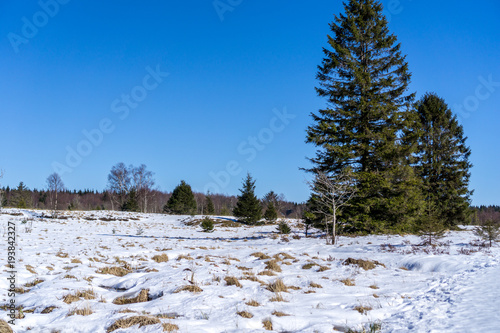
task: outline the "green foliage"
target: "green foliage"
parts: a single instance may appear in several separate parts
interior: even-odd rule
[[[280,221],[277,227],[277,231],[281,234],[289,234],[291,232],[291,228],[290,227],[286,222],[287,221],[283,220],[281,221]]]
[[[214,229],[214,225],[213,220],[208,217],[205,217],[201,222],[201,226],[204,232],[212,232]]]
[[[197,204],[190,186],[183,179],[181,182],[174,190],[166,205],[164,207],[164,211],[170,214],[187,215],[187,214],[192,215],[196,214]]]
[[[207,215],[214,215],[215,213],[215,208],[212,200],[209,194],[207,194],[206,197],[205,210]]]
[[[13,190],[13,197],[11,200],[11,205],[17,208],[29,208],[31,205],[31,200],[30,193],[28,187],[25,186],[23,182],[20,182],[17,188],[18,189]]]
[[[233,211],[234,216],[245,222],[249,224],[254,224],[260,220],[262,216],[262,211],[260,203],[254,193],[255,189],[255,182],[248,173],[242,187],[244,188],[240,189],[241,194],[238,198],[238,201]]]
[[[314,166],[310,171],[319,171],[336,174],[346,167],[351,167],[357,186],[357,192],[343,212],[344,229],[357,232],[372,232],[413,230],[422,206],[421,183],[410,167],[415,145],[404,136],[413,133],[405,130],[415,117],[410,107],[415,95],[406,93],[411,77],[405,58],[395,35],[389,33],[386,19],[382,13],[382,4],[373,0],[351,0],[344,3],[345,14],[339,14],[330,25],[332,33],[328,38],[329,48],[323,48],[325,56],[317,74],[319,82],[318,95],[327,99],[328,106],[312,115],[314,124],[307,129],[307,142],[314,144],[318,149],[315,157],[310,159]]]
[[[472,192],[468,190],[471,164],[468,159],[471,153],[465,142],[468,138],[464,137],[463,129],[444,100],[433,93],[427,93],[416,104],[416,111],[418,115],[417,125],[418,133],[417,140],[419,154],[416,163],[416,169],[419,176],[424,182],[424,189],[428,194],[426,199],[433,202],[446,227],[450,228],[469,221],[471,213],[469,205]]]
[[[133,188],[129,193],[125,202],[121,207],[122,211],[127,211],[136,212],[140,211],[139,205],[137,199],[137,192]]]
[[[435,205],[431,202],[427,202],[427,214],[422,217],[419,227],[420,228],[419,233],[421,237],[426,245],[435,245],[435,241],[443,237],[445,232],[445,229],[443,221],[440,216],[439,212],[436,210]]]
[[[265,210],[264,216],[265,220],[269,222],[273,222],[277,220],[278,215],[274,205],[273,201],[269,201],[267,207],[266,212]]]
[[[476,235],[485,241],[489,242],[489,247],[491,247],[493,241],[497,241],[500,240],[500,223],[498,220],[488,219],[482,223],[477,227],[474,230],[475,235]]]

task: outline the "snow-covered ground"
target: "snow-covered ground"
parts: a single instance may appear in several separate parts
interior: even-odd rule
[[[437,248],[417,246],[421,241],[417,236],[371,236],[351,238],[341,237],[337,246],[328,246],[316,235],[307,239],[295,221],[290,221],[293,232],[285,238],[281,236],[276,237],[276,226],[234,227],[217,224],[214,233],[203,233],[199,225],[189,225],[192,217],[151,214],[105,212],[71,212],[63,219],[42,218],[39,211],[21,211],[22,215],[13,216],[17,210],[5,210],[0,217],[2,228],[1,254],[0,305],[8,305],[7,223],[14,220],[17,230],[17,285],[16,306],[22,306],[22,319],[16,319],[15,332],[108,332],[118,320],[140,316],[150,320],[151,324],[113,330],[119,332],[159,332],[175,329],[179,332],[266,332],[264,325],[276,332],[324,332],[345,331],[380,326],[382,332],[500,332],[500,251],[497,243],[492,249],[475,246],[476,237],[469,231],[449,232]],[[347,258],[377,261],[376,268],[367,270],[344,262]],[[269,284],[281,281],[288,287],[286,291],[272,292]],[[0,310],[0,319],[10,320],[5,310]],[[259,274],[271,271],[265,267],[275,269],[272,276]],[[119,272],[105,270],[112,267],[122,267]],[[161,261],[158,255],[168,255],[168,261]],[[198,291],[178,290],[186,286]],[[23,223],[28,217],[34,220]]]

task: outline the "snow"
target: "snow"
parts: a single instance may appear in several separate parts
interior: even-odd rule
[[[17,286],[30,291],[16,295],[16,305],[23,307],[24,318],[15,320],[14,332],[105,332],[117,319],[140,315],[154,316],[167,313],[171,319],[162,317],[160,322],[178,325],[179,332],[265,332],[262,321],[270,317],[275,332],[324,332],[358,330],[380,322],[382,332],[500,332],[500,251],[497,243],[492,249],[476,246],[477,240],[470,230],[448,232],[436,248],[417,246],[422,241],[416,236],[388,236],[340,237],[337,246],[325,245],[319,233],[307,239],[298,225],[299,221],[289,220],[293,231],[301,239],[276,237],[275,226],[239,227],[224,227],[217,224],[214,233],[203,233],[200,226],[185,224],[200,217],[98,211],[90,212],[66,212],[66,219],[41,218],[43,212],[23,210],[19,216],[8,215],[19,211],[8,209],[0,217],[3,234],[1,249],[0,305],[7,304],[7,222],[15,220],[17,229]],[[295,259],[279,259],[281,270],[275,276],[257,275],[265,269],[266,261],[250,255],[256,251],[271,256],[281,253],[291,255]],[[266,284],[281,278],[285,284],[294,288],[280,294],[286,302],[274,302],[270,300],[275,294],[257,281],[242,279],[247,271]],[[342,263],[347,258],[375,260],[383,264],[370,271]],[[84,290],[93,290],[98,297],[67,304],[63,300],[63,296]],[[118,297],[135,298],[144,288],[149,290],[149,301],[122,305],[112,303]],[[100,268],[125,265],[131,272],[123,276],[97,273]],[[135,326],[113,332],[163,332],[160,324],[139,327]],[[175,292],[179,287],[195,284],[202,289],[199,293]],[[224,280],[228,275],[238,278],[242,287],[228,286]],[[94,312],[87,316],[68,313],[88,306]],[[152,257],[164,253],[169,256],[168,262],[155,262]],[[30,217],[34,219],[31,233],[22,221]],[[238,311],[249,311],[254,317],[246,319],[238,315]],[[31,287],[24,286],[37,278],[44,281]],[[9,320],[6,311],[0,309],[0,319]],[[371,309],[362,314],[354,308],[361,306]],[[355,286],[345,285],[342,280],[351,278]],[[51,313],[41,313],[48,306],[56,307]],[[272,314],[276,310],[290,315],[279,317]],[[311,269],[302,269],[306,263],[316,263]],[[257,307],[245,304],[251,300],[259,302]],[[27,270],[26,265],[32,266],[36,274]],[[139,227],[145,231],[138,236]]]

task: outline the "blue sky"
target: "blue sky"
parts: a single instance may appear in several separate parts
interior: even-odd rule
[[[340,1],[316,1],[312,2],[276,1],[220,0],[216,9],[213,1],[67,1],[44,0],[38,1],[3,1],[0,5],[0,145],[0,168],[6,171],[2,184],[15,186],[21,181],[31,188],[43,188],[48,175],[56,168],[68,188],[105,188],[108,171],[118,162],[137,165],[144,163],[153,171],[160,190],[171,191],[183,178],[197,191],[211,190],[236,195],[247,170],[255,177],[259,197],[272,189],[297,202],[305,201],[309,194],[305,180],[309,177],[298,167],[309,167],[306,156],[314,156],[314,147],[305,143],[305,131],[311,120],[310,115],[326,103],[315,95],[317,65],[321,63],[329,22],[343,9]],[[397,35],[413,76],[410,88],[419,97],[428,91],[437,92],[459,116],[471,147],[473,204],[500,204],[500,180],[498,176],[500,133],[500,68],[498,61],[500,54],[499,1],[468,1],[384,0],[391,31]]]

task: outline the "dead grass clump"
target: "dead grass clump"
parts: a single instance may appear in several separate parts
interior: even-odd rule
[[[270,260],[266,262],[266,267],[264,267],[268,270],[270,270],[278,272],[282,272],[282,270],[277,260]]]
[[[58,257],[62,258],[66,258],[70,255],[67,253],[65,253],[61,251],[60,251],[55,255]]]
[[[271,331],[273,330],[273,326],[272,322],[270,318],[267,318],[262,321],[262,322],[264,329],[267,330]]]
[[[310,263],[304,264],[302,267],[302,269],[311,269],[313,267],[318,265],[318,264],[311,262]]]
[[[319,267],[318,272],[322,272],[328,270],[330,270],[330,268],[326,266],[320,266],[320,269]]]
[[[0,320],[0,332],[5,333],[13,333],[13,331],[9,325],[8,323],[1,319]]]
[[[278,311],[275,310],[275,311],[271,314],[276,316],[278,317],[289,316],[291,315]]]
[[[14,287],[14,292],[17,294],[22,294],[27,293],[31,290],[29,289],[25,289],[21,287],[16,287],[15,289]]]
[[[164,262],[168,262],[169,259],[167,254],[164,253],[160,255],[156,255],[152,257],[153,260],[158,263]]]
[[[273,276],[277,275],[273,272],[269,270],[264,270],[266,271],[259,272],[258,275]]]
[[[339,281],[345,284],[343,285],[350,286],[355,286],[355,282],[354,280],[350,278],[345,278],[347,279],[343,279]]]
[[[277,279],[273,282],[268,284],[266,288],[270,291],[273,292],[277,293],[282,292],[287,292],[287,287],[284,283],[282,279]]]
[[[255,300],[251,300],[245,303],[245,304],[249,306],[257,307],[260,306],[260,303]]]
[[[58,308],[55,306],[51,306],[44,308],[41,312],[41,314],[46,314],[51,313],[54,309]]]
[[[243,271],[249,271],[252,269],[247,267],[241,266],[237,266],[236,268]]]
[[[262,280],[258,279],[255,275],[246,275],[241,278],[241,279],[246,280],[248,280],[253,282],[257,282],[261,284],[265,284]]]
[[[225,280],[227,285],[230,286],[234,285],[235,286],[242,288],[242,286],[238,279],[235,277],[231,276],[227,276],[223,279]]]
[[[68,313],[68,316],[76,315],[87,316],[92,314],[93,312],[93,311],[90,306],[91,305],[87,305],[82,308],[73,310]]]
[[[81,264],[83,262],[79,259],[75,258],[73,259],[71,259],[71,263],[77,263]]]
[[[123,267],[117,266],[113,266],[111,267],[107,267],[101,268],[95,273],[105,274],[109,274],[121,277],[131,273],[131,270],[127,269]]]
[[[244,318],[253,318],[253,314],[250,313],[246,311],[241,311],[237,312],[238,315]]]
[[[193,258],[189,255],[182,255],[182,254],[178,256],[176,260],[179,261],[183,259],[189,260],[193,260]]]
[[[62,278],[69,279],[78,279],[76,277],[72,275],[67,274]]]
[[[278,260],[279,260],[280,256],[282,257],[282,260],[295,260],[296,258],[292,256],[291,255],[284,252],[280,252],[280,253],[274,255],[273,257]]]
[[[180,287],[175,290],[174,293],[178,293],[183,291],[187,291],[195,293],[198,293],[203,291],[201,288],[195,285],[187,285]]]
[[[33,266],[29,265],[25,265],[26,268],[29,272],[33,274],[37,274],[37,272],[35,271]]]
[[[310,282],[309,286],[313,288],[323,288],[321,285],[313,282]]]
[[[359,306],[355,306],[353,309],[357,311],[362,314],[366,314],[368,311],[372,310],[372,307],[368,306],[358,305]]]
[[[258,258],[262,260],[268,259],[272,258],[271,257],[261,252],[255,252],[250,255]]]
[[[63,295],[63,300],[66,304],[70,304],[72,303],[80,300],[80,298],[83,298],[87,300],[94,299],[96,298],[96,294],[93,290],[89,289],[90,290],[84,290],[78,291],[74,294],[68,294],[64,296]]]
[[[283,297],[281,293],[276,293],[274,296],[269,299],[272,302],[287,302],[285,298]]]
[[[33,281],[25,284],[25,287],[32,287],[36,286],[36,285],[41,283],[45,281],[42,279],[37,278]]]
[[[132,316],[134,317],[125,318],[117,320],[117,321],[110,326],[107,330],[108,333],[118,329],[122,329],[131,327],[139,324],[139,328],[145,326],[159,324],[161,323],[160,319],[156,318],[157,317],[141,316]]]
[[[147,289],[142,289],[139,294],[138,296],[131,298],[119,297],[115,299],[112,303],[115,304],[120,305],[138,303],[147,302],[149,299],[149,290]]]
[[[376,268],[377,265],[381,266],[386,267],[384,264],[377,261],[373,261],[360,259],[347,258],[343,263],[345,265],[356,265],[364,269],[365,270],[370,270]]]
[[[164,333],[165,332],[170,332],[179,330],[179,327],[177,325],[170,323],[163,323],[162,325]]]
[[[374,285],[370,285],[369,288],[374,289],[379,289],[379,287],[377,285],[373,284]]]

